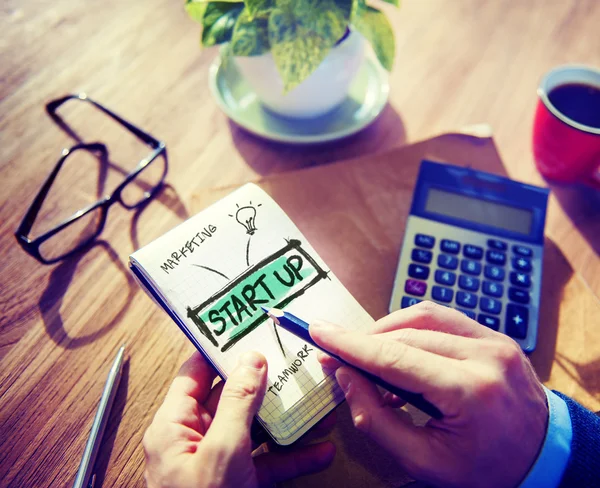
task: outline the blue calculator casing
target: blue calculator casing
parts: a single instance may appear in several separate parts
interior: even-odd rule
[[[407,223],[390,305],[390,311],[408,307],[423,300],[429,300],[457,309],[486,326],[510,336],[517,341],[525,352],[532,352],[536,346],[539,321],[544,240],[544,229],[549,190],[517,182],[507,178],[467,168],[424,160],[421,164]],[[485,218],[486,210],[495,217],[489,221],[502,220],[502,225],[490,225]]]

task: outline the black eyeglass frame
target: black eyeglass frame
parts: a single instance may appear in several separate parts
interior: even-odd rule
[[[77,100],[90,103],[95,107],[122,125],[148,146],[153,149],[151,153],[140,161],[111,194],[84,208],[79,210],[55,227],[32,240],[28,235],[31,230],[44,201],[55,179],[68,156],[78,150],[85,150],[96,153],[101,157],[104,163],[108,160],[108,151],[105,145],[99,142],[77,144],[67,149],[63,149],[61,157],[44,183],[27,211],[15,233],[15,237],[24,250],[43,264],[52,264],[65,259],[86,248],[100,235],[104,228],[110,206],[118,201],[121,205],[129,210],[139,208],[149,201],[160,190],[168,170],[168,163],[167,152],[165,143],[157,139],[124,119],[99,103],[91,99],[85,94],[72,94],[50,102],[46,106],[46,110],[53,119],[59,118],[55,112],[61,105],[70,100]],[[100,221],[94,234],[71,250],[53,259],[45,259],[40,252],[40,245],[82,217],[100,207]],[[165,167],[159,182],[150,190],[144,193],[144,198],[134,205],[127,204],[121,197],[122,190],[130,183],[149,165],[159,157],[163,155]]]

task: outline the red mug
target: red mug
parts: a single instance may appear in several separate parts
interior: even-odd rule
[[[567,183],[583,182],[600,189],[600,108],[596,111],[596,103],[600,103],[600,70],[586,66],[574,65],[566,65],[555,68],[546,74],[542,79],[537,92],[539,98],[535,116],[533,135],[533,149],[536,165],[541,174],[549,180]],[[582,94],[594,98],[574,99]]]

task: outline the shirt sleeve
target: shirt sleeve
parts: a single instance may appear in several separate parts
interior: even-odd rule
[[[548,404],[549,414],[548,426],[545,439],[537,459],[524,480],[518,487],[523,488],[533,488],[543,486],[547,488],[555,488],[559,486],[569,460],[571,452],[571,444],[573,435],[571,418],[566,402],[544,386]]]

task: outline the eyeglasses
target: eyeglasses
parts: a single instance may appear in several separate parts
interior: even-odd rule
[[[152,152],[141,160],[116,188],[111,194],[76,212],[56,226],[33,239],[29,235],[42,206],[59,172],[67,160],[79,154],[86,153],[99,159],[101,164],[108,163],[108,151],[105,145],[99,142],[78,144],[63,150],[60,158],[33,201],[15,233],[17,240],[25,251],[42,263],[53,264],[87,248],[102,231],[106,222],[108,210],[113,203],[118,202],[127,209],[132,210],[141,207],[156,195],[163,183],[168,169],[167,153],[165,144],[83,94],[66,96],[50,102],[46,106],[46,110],[53,119],[61,119],[56,113],[57,109],[67,101],[76,100],[90,104],[119,123],[145,144],[151,148]]]

